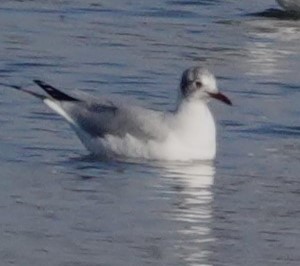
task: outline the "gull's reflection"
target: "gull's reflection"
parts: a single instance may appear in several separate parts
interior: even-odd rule
[[[209,163],[190,163],[188,164],[169,164],[161,167],[162,171],[161,174],[165,181],[170,183],[171,188],[171,192],[176,194],[172,197],[174,201],[174,207],[172,212],[167,214],[169,219],[178,222],[181,226],[176,230],[182,240],[182,242],[178,244],[184,255],[184,260],[190,264],[188,265],[198,264],[204,260],[207,266],[210,255],[212,242],[214,241],[211,233],[212,207],[213,198],[212,187],[214,183],[214,179],[215,169],[213,165]]]

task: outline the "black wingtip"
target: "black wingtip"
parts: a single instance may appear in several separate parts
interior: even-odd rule
[[[41,87],[45,87],[49,85],[44,82],[40,80],[33,80],[35,83]]]
[[[39,80],[32,80],[39,86],[54,99],[60,101],[79,101],[79,100],[64,93],[60,91],[52,86],[48,84],[43,81]]]

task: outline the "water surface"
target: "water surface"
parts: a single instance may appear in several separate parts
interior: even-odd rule
[[[300,20],[272,13],[269,9],[279,9],[274,1],[203,1],[114,1],[2,1],[0,5],[0,82],[26,86],[36,89],[31,80],[39,78],[67,91],[76,88],[96,95],[107,94],[132,97],[161,110],[173,109],[177,96],[176,91],[181,73],[185,68],[195,65],[206,65],[216,73],[221,88],[233,101],[234,107],[230,108],[215,102],[211,104],[218,126],[218,155],[214,163],[193,162],[187,163],[105,161],[90,157],[68,126],[60,118],[34,99],[7,88],[0,88],[0,163],[1,167],[0,190],[1,230],[0,257],[3,265],[89,265],[300,265],[300,230],[299,137],[300,133],[299,118]]]

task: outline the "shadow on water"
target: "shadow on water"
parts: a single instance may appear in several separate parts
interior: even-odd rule
[[[191,0],[187,1],[177,0],[172,0],[167,2],[170,4],[184,6],[188,6],[190,5],[195,6],[199,5],[200,6],[207,6],[219,4],[220,0]]]
[[[246,14],[246,16],[254,16],[261,17],[278,19],[285,20],[300,20],[300,15],[299,13],[286,11],[284,10],[271,8],[261,12],[258,12]]]
[[[274,124],[270,124],[268,123],[267,125],[263,125],[255,128],[239,129],[235,129],[236,132],[243,132],[252,135],[259,135],[277,137],[275,136],[282,137],[287,137],[285,138],[291,137],[295,137],[300,135],[300,127],[298,126],[278,125]]]

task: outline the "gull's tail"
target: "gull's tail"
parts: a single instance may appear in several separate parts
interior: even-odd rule
[[[67,121],[75,131],[78,136],[83,143],[86,143],[90,136],[88,132],[81,128],[81,127],[73,117],[71,112],[69,112],[67,106],[74,105],[82,103],[82,101],[72,97],[60,91],[48,84],[42,81],[38,80],[33,81],[42,88],[48,95],[43,95],[32,91],[22,87],[23,86],[14,85],[6,83],[1,83],[0,81],[0,86],[8,87],[20,91],[24,92],[37,98],[44,102],[45,104],[55,112],[60,115],[67,120]]]
[[[46,92],[51,98],[49,98],[51,100],[63,101],[76,102],[81,101],[77,99],[66,94],[62,92],[50,85],[40,80],[34,80],[34,82]],[[9,84],[5,83],[0,83],[0,87],[1,86],[12,88],[16,90],[24,92],[44,101],[44,100],[48,98],[47,96],[37,93],[22,87],[23,86]]]
[[[81,101],[66,94],[60,91],[48,84],[42,81],[38,80],[34,80],[34,82],[42,88],[49,96],[46,96],[32,91],[17,85],[13,85],[5,83],[0,83],[0,87],[1,86],[12,88],[16,90],[24,92],[37,98],[41,100],[49,107],[54,111],[65,118],[66,120],[74,126],[76,124],[73,119],[69,114],[64,108],[63,105],[62,107],[63,102],[81,102]]]
[[[77,127],[77,123],[73,120],[72,116],[66,111],[63,105],[63,103],[67,102],[71,102],[73,103],[78,102],[82,102],[81,101],[62,92],[50,85],[40,80],[33,80],[36,84],[42,88],[50,97],[45,97],[43,100],[44,103],[54,111],[66,119],[73,127]]]
[[[20,91],[24,92],[33,96],[44,101],[47,97],[41,94],[34,92],[22,87],[17,85],[13,85],[5,83],[0,83],[0,87],[1,86],[12,88],[17,90]]]

